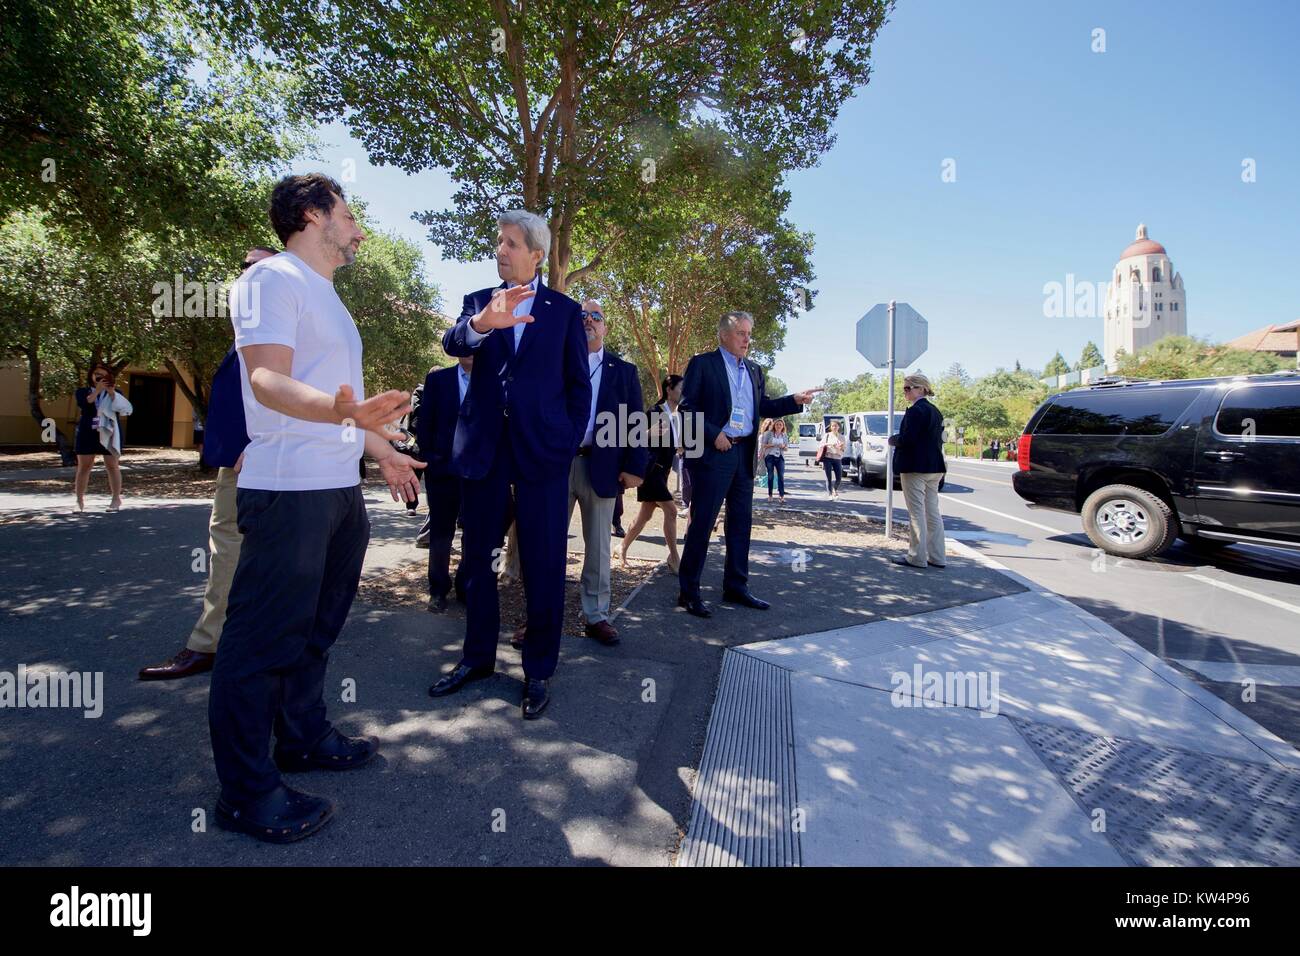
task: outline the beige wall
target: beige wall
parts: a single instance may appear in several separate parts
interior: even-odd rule
[[[0,364],[0,445],[33,445],[41,443],[41,428],[29,413],[27,402],[27,370],[24,362],[7,361]],[[179,448],[193,447],[193,429],[192,406],[179,387],[174,386],[172,434],[172,446]],[[54,419],[60,429],[70,440],[75,429],[78,415],[73,395],[68,394],[44,399],[42,406],[47,416]],[[133,371],[171,376],[165,369],[138,369],[128,366],[118,378],[127,380],[129,393],[129,374]]]

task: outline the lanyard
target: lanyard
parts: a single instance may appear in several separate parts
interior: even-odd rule
[[[743,386],[743,382],[748,379],[746,372],[743,365],[743,360],[738,359],[737,388],[739,391]],[[750,384],[752,390],[752,381]]]

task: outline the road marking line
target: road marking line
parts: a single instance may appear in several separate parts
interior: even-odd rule
[[[968,502],[959,497],[945,494],[942,499],[944,503],[951,502],[960,504],[993,514],[1009,520],[1050,532],[1057,535],[1075,533],[1013,516],[996,510]]]
[[[1009,480],[996,480],[988,478],[962,474],[950,471],[946,474],[951,477],[962,478],[968,480],[980,481],[997,485],[1006,488],[1013,488]]]
[[[1300,606],[1294,605],[1266,595],[1260,594],[1238,586],[1197,574],[1189,574],[1185,576],[1190,580],[1194,580],[1274,606],[1292,613],[1300,615]]]
[[[1300,666],[1255,664],[1236,662],[1215,662],[1196,660],[1174,659],[1177,663],[1196,671],[1213,681],[1224,683],[1240,683],[1246,680],[1253,680],[1256,684],[1268,686],[1300,686]]]

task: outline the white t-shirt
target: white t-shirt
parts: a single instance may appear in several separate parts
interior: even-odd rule
[[[238,279],[230,291],[230,309],[237,347],[275,343],[294,349],[290,377],[333,396],[341,384],[349,384],[358,400],[364,399],[361,338],[351,317],[331,283],[290,251],[259,261]],[[237,484],[239,488],[298,491],[352,487],[359,483],[359,460],[364,452],[364,431],[351,426],[301,421],[268,409],[255,399],[241,352],[241,386],[249,439]]]

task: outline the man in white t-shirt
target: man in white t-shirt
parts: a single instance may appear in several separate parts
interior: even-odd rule
[[[409,411],[408,392],[390,391],[365,400],[361,336],[332,284],[335,269],[353,262],[364,236],[335,181],[321,174],[285,177],[272,191],[271,221],[286,250],[251,267],[230,290],[231,315],[241,367],[242,396],[249,438],[237,484],[238,526],[244,536],[212,678],[209,707],[211,741],[221,790],[215,817],[221,826],[271,842],[288,842],[315,833],[333,815],[332,801],[287,787],[280,772],[358,767],[376,753],[374,739],[344,737],[327,720],[323,691],[328,652],[342,628],[356,592],[370,534],[359,482],[359,461],[363,452],[375,458],[395,500],[410,500],[417,493],[416,468],[424,465],[396,452],[380,431]]]

